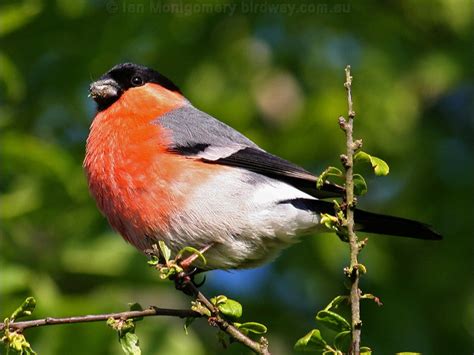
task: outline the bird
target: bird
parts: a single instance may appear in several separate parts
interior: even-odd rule
[[[203,270],[252,268],[274,260],[282,250],[299,241],[304,236],[329,230],[321,223],[321,213],[334,213],[334,203],[330,199],[342,197],[345,191],[341,186],[326,181],[320,189],[316,187],[317,176],[295,164],[268,152],[233,128],[195,107],[172,81],[154,69],[132,63],[123,63],[114,66],[90,85],[89,94],[96,103],[97,110],[90,128],[83,165],[90,192],[98,207],[113,228],[128,242],[144,253],[162,240],[174,254],[188,246],[205,251],[206,264],[199,267]],[[438,240],[442,237],[427,224],[407,219],[355,209],[356,230],[364,232],[429,240]]]

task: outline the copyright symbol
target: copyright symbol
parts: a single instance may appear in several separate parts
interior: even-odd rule
[[[108,13],[113,14],[117,13],[119,7],[116,1],[112,0],[108,0],[106,4],[106,9]]]

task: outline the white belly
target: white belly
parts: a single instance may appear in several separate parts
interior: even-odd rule
[[[175,250],[191,245],[198,248],[202,248],[212,243],[215,245],[205,253],[208,263],[204,268],[208,269],[221,268],[238,268],[253,267],[275,257],[280,250],[298,241],[297,235],[318,228],[320,216],[308,210],[296,208],[293,204],[279,202],[298,198],[313,199],[315,198],[285,183],[242,169],[235,168],[217,175],[209,180],[187,198],[188,202],[182,213],[172,218],[170,235],[166,236],[166,241]]]

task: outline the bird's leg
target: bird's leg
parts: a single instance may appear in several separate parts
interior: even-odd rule
[[[200,256],[196,253],[191,254],[191,255],[180,262],[179,261],[179,265],[185,270],[188,270],[193,262]],[[213,243],[210,244],[199,250],[200,254],[203,254],[208,250],[215,244]]]
[[[170,275],[170,280],[174,281],[176,289],[182,291],[186,294],[192,296],[194,295],[194,288],[190,286],[190,285],[194,283],[194,275],[192,274],[188,274],[188,272],[183,271],[179,273],[171,276]]]
[[[175,282],[175,288],[182,291],[188,295],[194,295],[196,288],[202,286],[205,281],[205,277],[201,282],[197,283],[195,282],[194,277],[198,274],[205,271],[196,267],[192,267],[192,263],[200,256],[198,254],[194,253],[180,262],[179,263],[183,271],[169,278]],[[198,251],[202,254],[205,253],[211,247],[215,244],[211,243]],[[194,287],[189,286],[191,283]]]
[[[197,283],[194,279],[196,275],[205,271],[194,267],[192,270],[184,271],[174,275],[170,276],[170,280],[174,281],[176,289],[182,291],[186,294],[191,296],[195,296],[195,290],[203,285],[206,279],[205,275],[201,282]]]

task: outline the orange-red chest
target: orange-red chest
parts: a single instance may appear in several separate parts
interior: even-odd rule
[[[177,94],[168,92],[154,85],[147,84],[143,87],[127,91],[119,100],[107,109],[98,113],[95,118],[87,141],[84,165],[91,193],[96,200],[98,206],[108,219],[113,228],[120,232],[125,239],[142,249],[147,246],[145,236],[154,236],[167,228],[171,216],[182,204],[186,194],[176,186],[188,164],[184,158],[168,153],[166,149],[170,139],[170,132],[166,132],[155,120],[165,113],[184,104],[184,98]]]

